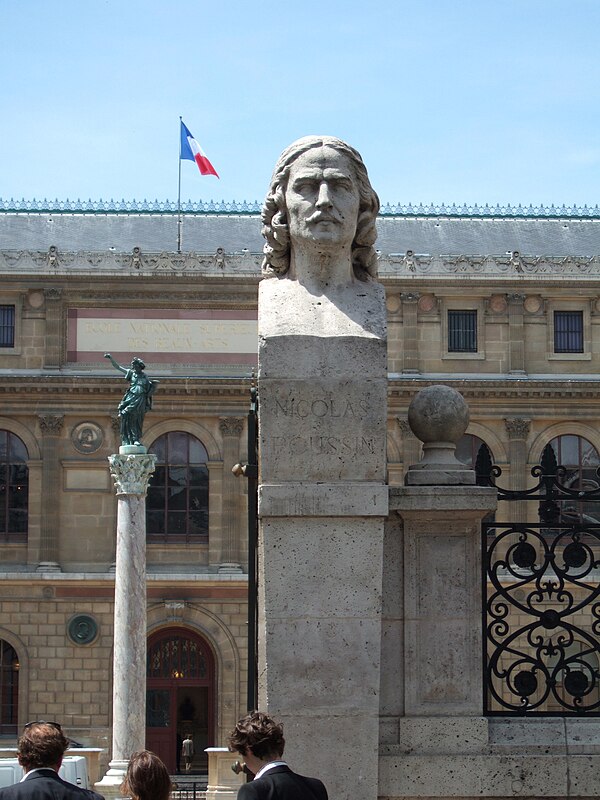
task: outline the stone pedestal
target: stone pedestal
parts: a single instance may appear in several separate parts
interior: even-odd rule
[[[112,756],[107,773],[96,786],[97,790],[107,798],[119,797],[121,785],[131,754],[145,746],[146,713],[146,548],[145,498],[149,479],[155,468],[156,456],[147,454],[144,447],[135,447],[137,453],[131,452],[134,446],[121,447],[120,455],[109,456],[111,474],[114,480],[118,499],[115,584],[113,680],[113,715]]]
[[[294,293],[291,286],[288,305],[269,301],[270,281],[263,281],[259,297],[259,429],[260,433],[259,540],[259,706],[284,722],[287,759],[294,770],[324,779],[331,797],[377,798],[383,525],[388,509],[385,464],[387,375],[384,304],[378,285],[364,284],[369,300],[358,299],[350,315],[353,324],[339,320],[344,334],[336,335],[336,311],[327,312],[328,333],[309,335],[313,318],[322,332],[326,327],[321,305],[332,302],[327,298],[314,296],[314,316],[307,320],[294,313]],[[363,301],[369,308],[369,330],[360,327]],[[331,742],[335,742],[335,765],[332,761]]]
[[[238,775],[232,770],[232,766],[239,758],[238,754],[230,752],[226,747],[210,747],[204,749],[208,756],[208,781],[206,795],[206,800],[236,800],[238,790],[241,785],[246,782],[246,775],[241,771]]]

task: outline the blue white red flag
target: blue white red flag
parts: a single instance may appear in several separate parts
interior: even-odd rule
[[[192,135],[181,119],[181,134],[180,159],[195,161],[202,175],[213,175],[219,178],[219,176],[197,141]]]

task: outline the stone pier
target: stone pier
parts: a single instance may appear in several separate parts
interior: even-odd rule
[[[146,524],[145,513],[146,495],[149,479],[155,468],[156,456],[147,453],[142,446],[121,446],[119,455],[109,456],[110,470],[115,483],[118,500],[115,586],[113,680],[112,756],[107,773],[96,786],[97,790],[107,798],[120,797],[120,788],[131,754],[145,747],[146,712]]]

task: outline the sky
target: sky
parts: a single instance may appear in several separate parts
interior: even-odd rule
[[[181,162],[181,200],[262,201],[277,157],[286,145],[306,134],[331,134],[346,140],[360,151],[382,203],[595,205],[600,202],[600,0],[307,0],[290,3],[249,0],[0,0],[0,199],[177,200],[180,115],[221,177],[201,176],[193,161]]]

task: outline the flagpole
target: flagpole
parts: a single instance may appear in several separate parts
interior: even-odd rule
[[[177,253],[181,254],[182,232],[181,200],[181,132],[182,118],[180,115],[180,126],[179,141],[180,143],[178,164],[179,162],[178,177],[178,199],[177,208],[178,212],[177,231]]]

